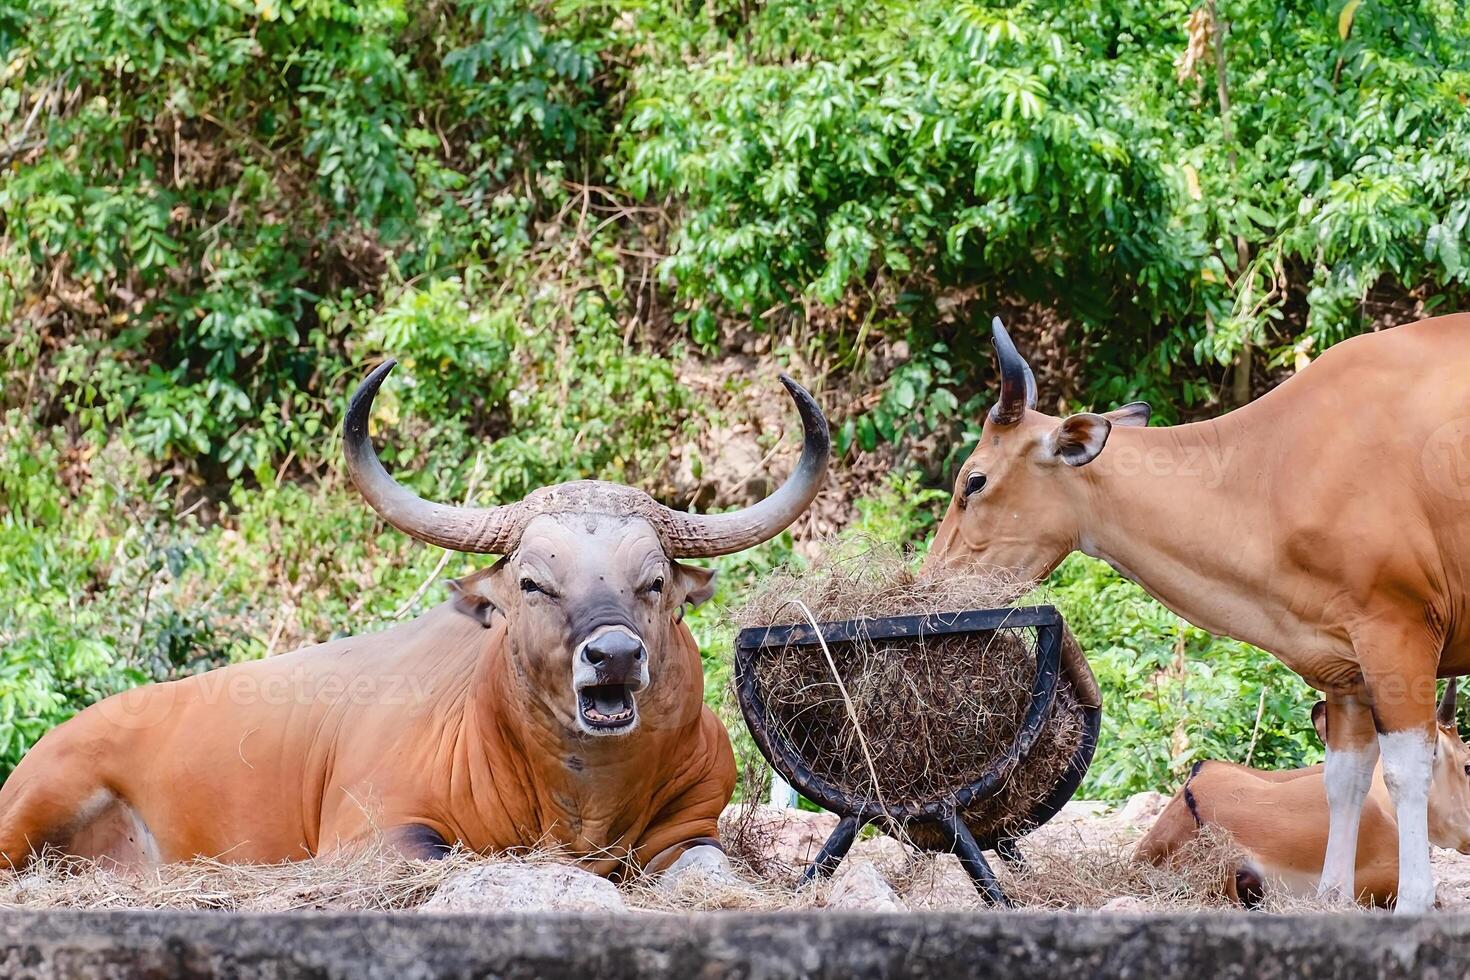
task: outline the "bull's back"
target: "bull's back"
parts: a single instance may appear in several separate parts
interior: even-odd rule
[[[1245,426],[1246,438],[1273,451],[1300,476],[1327,469],[1335,480],[1350,472],[1364,473],[1367,487],[1421,482],[1421,473],[1408,470],[1389,474],[1372,468],[1392,453],[1395,460],[1418,462],[1428,439],[1448,422],[1470,418],[1470,313],[1423,320],[1345,340],[1327,349],[1312,364],[1232,415]]]
[[[1364,387],[1347,387],[1342,405],[1360,407],[1351,414],[1369,416],[1385,409],[1392,409],[1401,426],[1433,425],[1470,410],[1470,385],[1466,384],[1466,372],[1470,370],[1470,313],[1460,313],[1421,320],[1347,339],[1327,349],[1307,369],[1289,381],[1288,385],[1323,384],[1338,385],[1345,379]]]
[[[89,729],[83,734],[112,742],[98,761],[98,776],[136,811],[143,825],[149,828],[162,860],[183,860],[200,854],[241,861],[276,861],[309,856],[313,844],[303,789],[310,779],[312,728],[319,726],[331,709],[314,710],[261,694],[256,682],[268,678],[255,664],[240,664],[171,684],[143,688],[136,697],[153,700],[151,725],[120,731],[107,701],[95,706],[72,723]]]

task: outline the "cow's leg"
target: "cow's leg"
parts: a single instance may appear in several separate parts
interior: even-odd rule
[[[413,859],[426,860],[440,860],[447,856],[452,849],[451,845],[439,831],[419,823],[413,823],[398,826],[385,835],[392,846],[405,856]]]
[[[1324,773],[1329,811],[1329,831],[1324,863],[1318,889],[1318,897],[1335,901],[1351,901],[1355,896],[1354,887],[1358,835],[1363,803],[1371,783],[1379,752],[1371,709],[1359,692],[1349,694],[1329,693],[1327,697],[1327,747]]]
[[[446,857],[452,849],[453,832],[447,827],[400,811],[387,813],[358,804],[350,795],[322,824],[314,854],[319,857],[345,850],[360,850],[381,842],[400,854],[411,859],[438,860]]]
[[[1428,801],[1436,743],[1434,714],[1436,657],[1415,656],[1412,650],[1398,649],[1390,670],[1365,667],[1382,757],[1384,779],[1394,805],[1398,831],[1398,867],[1397,912],[1411,914],[1429,910],[1435,901],[1435,884],[1430,862],[1428,835]]]
[[[1435,743],[1433,738],[1416,729],[1383,732],[1380,739],[1385,780],[1395,807],[1398,826],[1399,877],[1397,912],[1414,913],[1430,910],[1435,900],[1435,884],[1430,862],[1428,834],[1428,800]]]
[[[0,868],[21,870],[48,845],[70,854],[75,836],[120,802],[91,769],[58,755],[54,750],[65,743],[58,728],[49,742],[43,739],[22,761],[0,791]]]
[[[158,847],[149,830],[131,806],[100,785],[90,784],[71,792],[41,789],[21,795],[4,807],[0,819],[0,868],[22,870],[48,846],[68,855],[109,861],[119,866],[139,866],[158,861]]]
[[[722,846],[716,838],[700,838],[681,842],[660,852],[642,868],[645,875],[657,875],[671,881],[688,872],[719,877],[733,877],[733,871]]]
[[[1133,852],[1133,860],[1163,867],[1176,862],[1180,851],[1197,838],[1204,822],[1199,813],[1197,795],[1190,784],[1208,761],[1201,761],[1195,765],[1189,779],[1170,801]],[[1220,893],[1232,901],[1250,907],[1257,907],[1263,899],[1262,877],[1246,862],[1235,868],[1227,870],[1219,886]]]

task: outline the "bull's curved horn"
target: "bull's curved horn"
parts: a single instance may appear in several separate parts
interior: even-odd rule
[[[372,445],[368,432],[368,422],[374,398],[382,382],[397,362],[390,358],[373,371],[361,384],[350,401],[344,426],[344,442],[349,474],[360,493],[370,506],[391,525],[419,540],[451,550],[473,553],[504,554],[512,542],[515,505],[480,508],[449,506],[425,500],[395,481],[382,465]]]
[[[794,470],[782,486],[759,503],[735,512],[711,515],[695,515],[663,508],[660,531],[670,557],[713,557],[749,548],[776,536],[805,511],[820,490],[828,468],[830,445],[828,423],[814,399],[802,386],[783,374],[779,378],[795,402],[801,418],[804,434],[803,450]]]
[[[1437,719],[1440,726],[1448,728],[1456,727],[1456,704],[1459,679],[1455,677],[1447,678],[1445,691],[1439,703],[1437,711]]]
[[[999,317],[995,317],[992,324],[993,342],[1001,378],[1000,397],[989,413],[993,422],[1003,425],[1013,424],[1021,419],[1025,409],[1034,409],[1037,403],[1037,390],[1034,376],[1028,364],[1017,351]]]

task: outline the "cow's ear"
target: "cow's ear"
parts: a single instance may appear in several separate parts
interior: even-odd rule
[[[1092,462],[1102,450],[1111,431],[1112,423],[1104,416],[1092,413],[1081,413],[1066,417],[1047,437],[1048,450],[1070,466],[1078,467]]]
[[[1327,744],[1327,705],[1325,701],[1316,701],[1311,710],[1311,720],[1314,728],[1323,744]]]
[[[453,596],[453,605],[457,611],[477,621],[483,627],[489,627],[498,608],[492,596],[491,587],[491,579],[495,569],[499,567],[498,563],[490,569],[479,571],[462,579],[448,581],[448,585]]]
[[[715,570],[684,564],[677,562],[671,562],[675,578],[683,591],[684,598],[681,603],[697,607],[710,599],[715,592]]]
[[[1147,402],[1137,401],[1101,414],[1112,424],[1117,425],[1143,427],[1148,425],[1151,415],[1151,407]]]

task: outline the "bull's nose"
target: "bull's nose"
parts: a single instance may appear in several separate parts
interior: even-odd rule
[[[640,639],[622,630],[613,630],[595,637],[584,646],[582,653],[583,660],[595,668],[601,676],[616,680],[629,676],[635,672],[644,659],[645,651]]]

